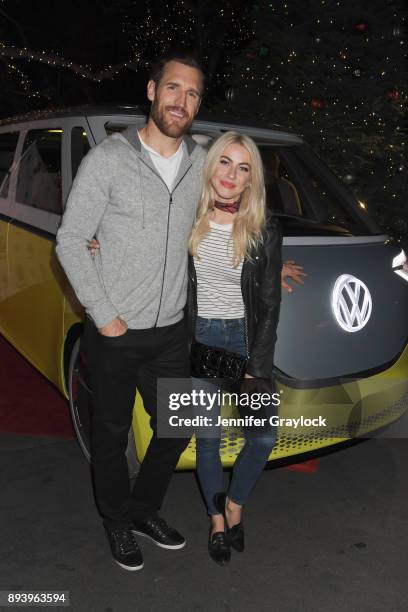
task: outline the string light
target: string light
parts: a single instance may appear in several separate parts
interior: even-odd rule
[[[130,61],[120,63],[114,66],[108,66],[107,68],[94,72],[85,65],[81,65],[65,59],[59,55],[54,53],[45,53],[44,51],[34,52],[25,48],[17,48],[0,42],[0,56],[8,58],[21,59],[43,63],[54,67],[65,68],[92,81],[100,83],[103,80],[112,78],[124,69],[134,69],[146,63],[141,61],[141,54],[136,54],[134,58]]]

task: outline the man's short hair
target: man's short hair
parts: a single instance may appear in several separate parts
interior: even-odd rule
[[[153,80],[157,86],[158,86],[163,75],[167,62],[174,61],[178,62],[196,69],[201,72],[203,85],[203,91],[205,86],[205,74],[201,63],[197,56],[194,52],[185,50],[172,49],[161,56],[152,64],[150,72],[149,79]]]

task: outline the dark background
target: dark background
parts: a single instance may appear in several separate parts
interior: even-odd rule
[[[243,3],[239,0],[208,0],[204,3],[191,0],[86,0],[55,1],[47,0],[0,0],[0,117],[8,117],[31,110],[89,103],[146,103],[145,88],[150,61],[171,46],[191,47],[200,55],[208,76],[205,106],[220,116],[240,116],[259,119],[266,125],[280,124],[302,134],[366,205],[383,229],[401,237],[408,235],[408,208],[407,204],[408,168],[404,153],[408,128],[407,107],[407,27],[408,3],[403,0],[344,1],[328,0],[261,0]]]

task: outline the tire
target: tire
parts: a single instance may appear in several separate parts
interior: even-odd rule
[[[91,462],[90,443],[90,431],[91,415],[93,407],[92,396],[92,391],[87,380],[85,362],[81,353],[80,348],[81,338],[78,338],[73,347],[70,358],[68,377],[68,389],[70,410],[73,423],[79,445],[87,461]],[[140,468],[140,464],[137,458],[133,430],[131,426],[128,436],[128,445],[126,450],[126,454],[129,472],[129,478],[135,478]]]

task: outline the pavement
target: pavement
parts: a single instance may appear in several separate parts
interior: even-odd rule
[[[234,553],[229,567],[218,567],[209,557],[207,551],[208,523],[194,473],[175,473],[161,514],[187,537],[187,547],[178,551],[167,551],[140,537],[145,563],[144,569],[137,572],[124,571],[113,562],[94,504],[89,469],[75,440],[7,434],[0,435],[1,532],[0,590],[70,591],[70,610],[77,612],[191,612],[195,611],[234,612],[248,611],[305,612],[400,612],[408,610],[407,579],[408,483],[407,478],[408,444],[406,439],[372,439],[321,457],[318,470],[313,473],[302,473],[279,468],[264,471],[245,510],[246,548],[245,553]],[[19,611],[22,607],[3,608]]]

